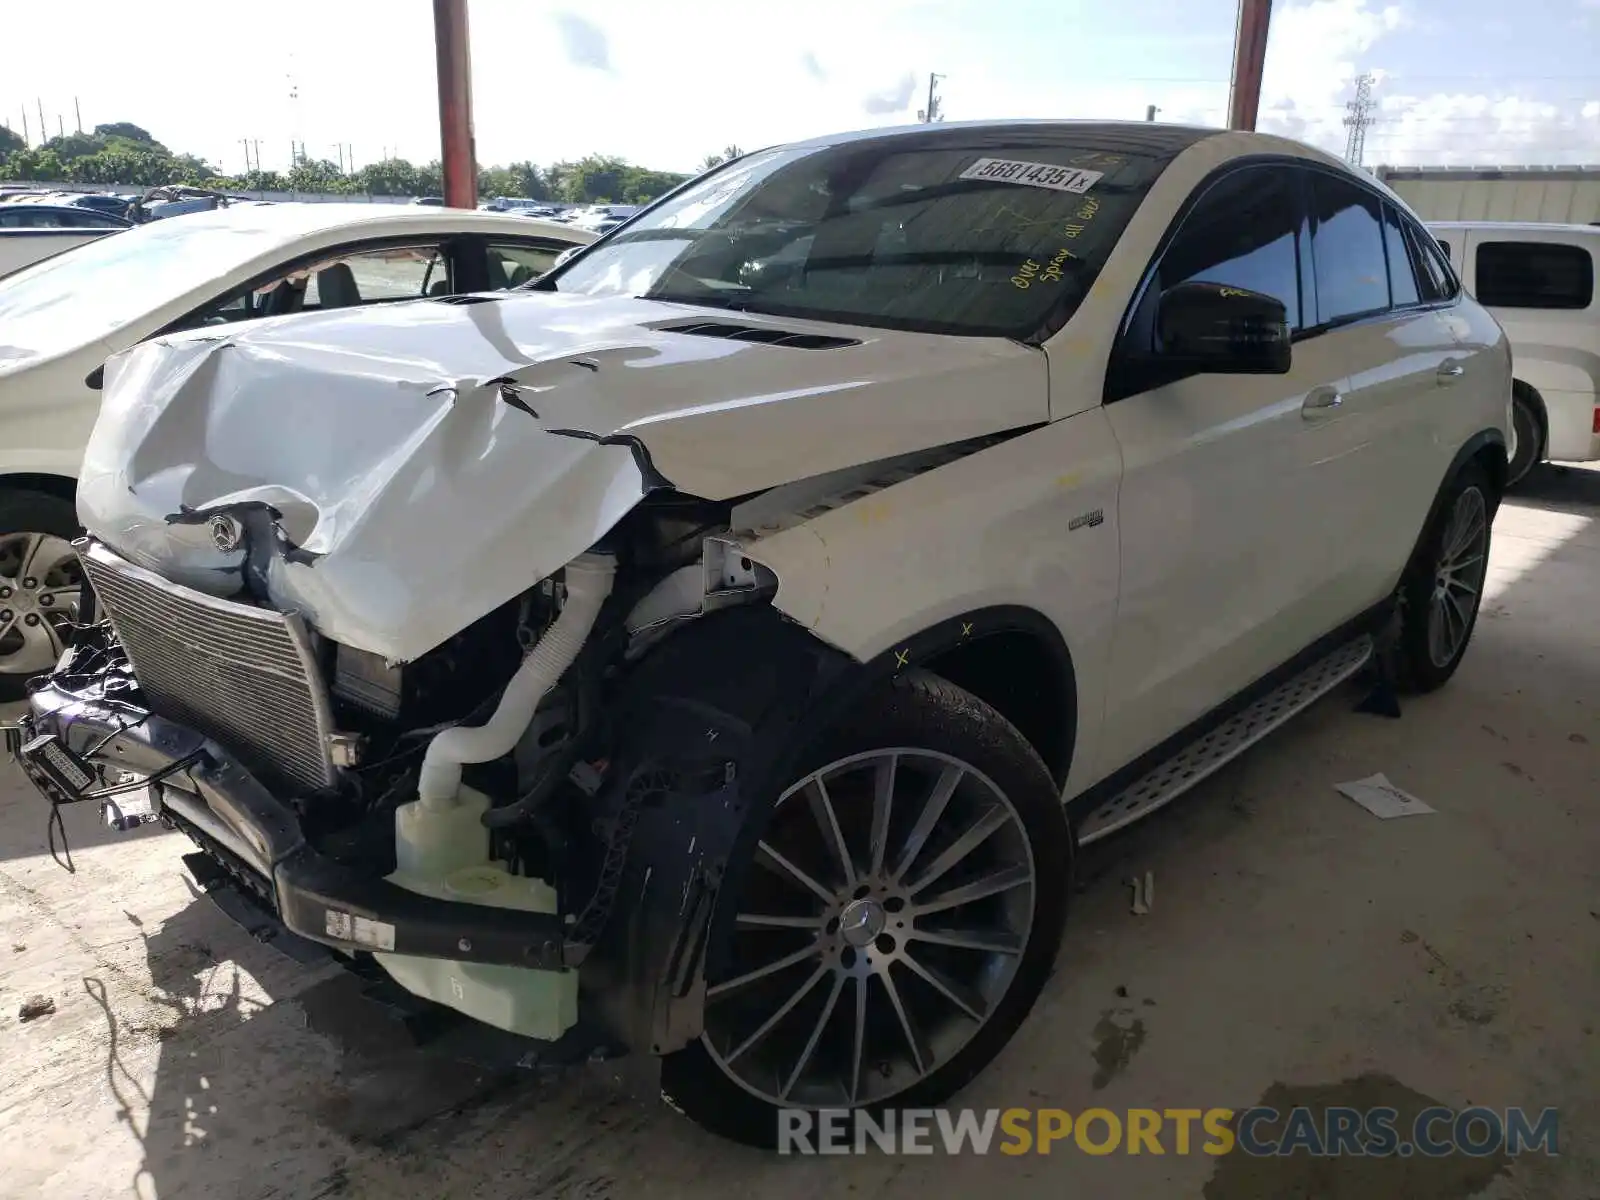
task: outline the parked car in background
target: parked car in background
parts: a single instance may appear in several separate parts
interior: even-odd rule
[[[443,197],[435,196],[423,196],[414,198],[409,202],[413,205],[435,207],[441,207],[445,206],[445,201]]]
[[[0,597],[18,594],[30,577],[56,587],[76,570],[69,543],[78,528],[73,496],[83,448],[99,407],[101,366],[109,355],[142,341],[190,328],[228,328],[257,317],[372,305],[517,286],[540,275],[562,251],[595,238],[587,231],[494,214],[371,204],[295,204],[230,207],[142,225],[0,279]],[[32,624],[0,620],[0,699],[15,699],[25,678],[46,668],[60,650],[59,632],[73,608],[63,602]],[[19,613],[17,605],[0,603],[0,613]],[[14,215],[10,205],[0,207],[0,221]],[[97,216],[86,210],[70,209],[79,219]]]
[[[1595,285],[1600,248],[1600,226],[1503,222],[1435,222],[1428,226],[1455,265],[1469,292],[1495,315],[1511,341],[1515,373],[1515,427],[1510,454],[1510,484],[1520,482],[1536,464],[1547,460],[1578,462],[1600,460],[1600,304]]]
[[[0,278],[34,263],[131,226],[128,220],[89,208],[60,204],[25,203],[19,202],[0,205]],[[6,339],[0,331],[0,343]]]
[[[1450,680],[1471,640],[1504,473],[1512,375],[1506,338],[1411,212],[1384,186],[1324,152],[1256,133],[1081,121],[917,125],[766,149],[710,171],[524,289],[468,304],[412,304],[173,334],[115,356],[78,494],[97,621],[29,700],[23,769],[52,803],[91,798],[132,771],[157,812],[300,935],[374,960],[409,990],[531,1038],[593,1037],[660,1057],[660,1089],[674,1107],[721,1134],[771,1146],[784,1112],[936,1106],[972,1080],[1015,1035],[1053,971],[1079,847],[1156,811],[1360,670],[1426,692]]]
[[[640,211],[640,206],[617,204],[613,205],[596,205],[581,211],[571,218],[573,224],[583,228],[591,229],[600,234],[606,233],[617,227]]]
[[[77,193],[63,198],[64,202],[76,206],[86,208],[131,220],[132,211],[138,200],[138,196],[128,196],[109,193]]]
[[[105,213],[131,221],[135,219],[134,209],[139,197],[104,193],[64,191],[28,193],[15,196],[10,203],[29,205],[42,204],[52,206],[78,207]]]
[[[540,217],[548,217],[556,213],[557,209],[541,201],[519,197],[497,197],[479,204],[479,209],[485,211],[507,212]]]

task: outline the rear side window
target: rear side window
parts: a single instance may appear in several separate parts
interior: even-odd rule
[[[1413,249],[1415,261],[1418,265],[1418,281],[1422,302],[1427,303],[1440,302],[1454,299],[1460,292],[1459,282],[1449,263],[1449,245],[1433,238],[1419,226],[1409,221],[1401,221]]]
[[[1476,256],[1476,290],[1478,302],[1491,307],[1538,308],[1568,310],[1588,308],[1593,299],[1594,271],[1592,254],[1583,247],[1556,243],[1494,241],[1479,244]]]
[[[1380,199],[1361,188],[1334,175],[1317,172],[1312,175],[1313,230],[1312,245],[1316,271],[1317,321],[1321,324],[1383,310],[1390,306],[1390,299]]]
[[[1421,297],[1412,257],[1412,253],[1397,215],[1392,207],[1385,205],[1383,209],[1384,215],[1384,236],[1388,262],[1389,284],[1393,306],[1397,307],[1417,304]]]

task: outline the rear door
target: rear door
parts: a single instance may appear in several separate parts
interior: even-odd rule
[[[1340,404],[1310,421],[1305,500],[1318,514],[1325,552],[1316,592],[1307,598],[1306,620],[1317,637],[1383,599],[1392,590],[1456,446],[1445,446],[1439,438],[1438,408],[1465,379],[1471,351],[1461,347],[1438,306],[1423,301],[1412,253],[1397,210],[1382,195],[1345,173],[1318,168],[1306,170],[1311,197],[1316,322],[1310,331],[1344,366],[1348,375]]]

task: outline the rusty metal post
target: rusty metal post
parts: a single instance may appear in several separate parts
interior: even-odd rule
[[[1271,11],[1271,0],[1239,0],[1234,62],[1229,105],[1229,128],[1237,130],[1256,130]]]
[[[466,0],[434,0],[434,9],[444,200],[447,206],[471,209],[477,206],[477,177],[472,112],[470,51]]]

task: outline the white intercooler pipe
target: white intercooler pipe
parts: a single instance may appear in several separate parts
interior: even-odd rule
[[[483,726],[451,728],[437,735],[430,743],[420,770],[419,799],[427,807],[447,808],[456,803],[464,764],[490,761],[510,752],[528,727],[543,696],[570,667],[590,633],[601,608],[612,588],[616,562],[610,555],[584,554],[567,564],[564,575],[567,596],[558,617],[527,656],[507,686],[496,711]]]

